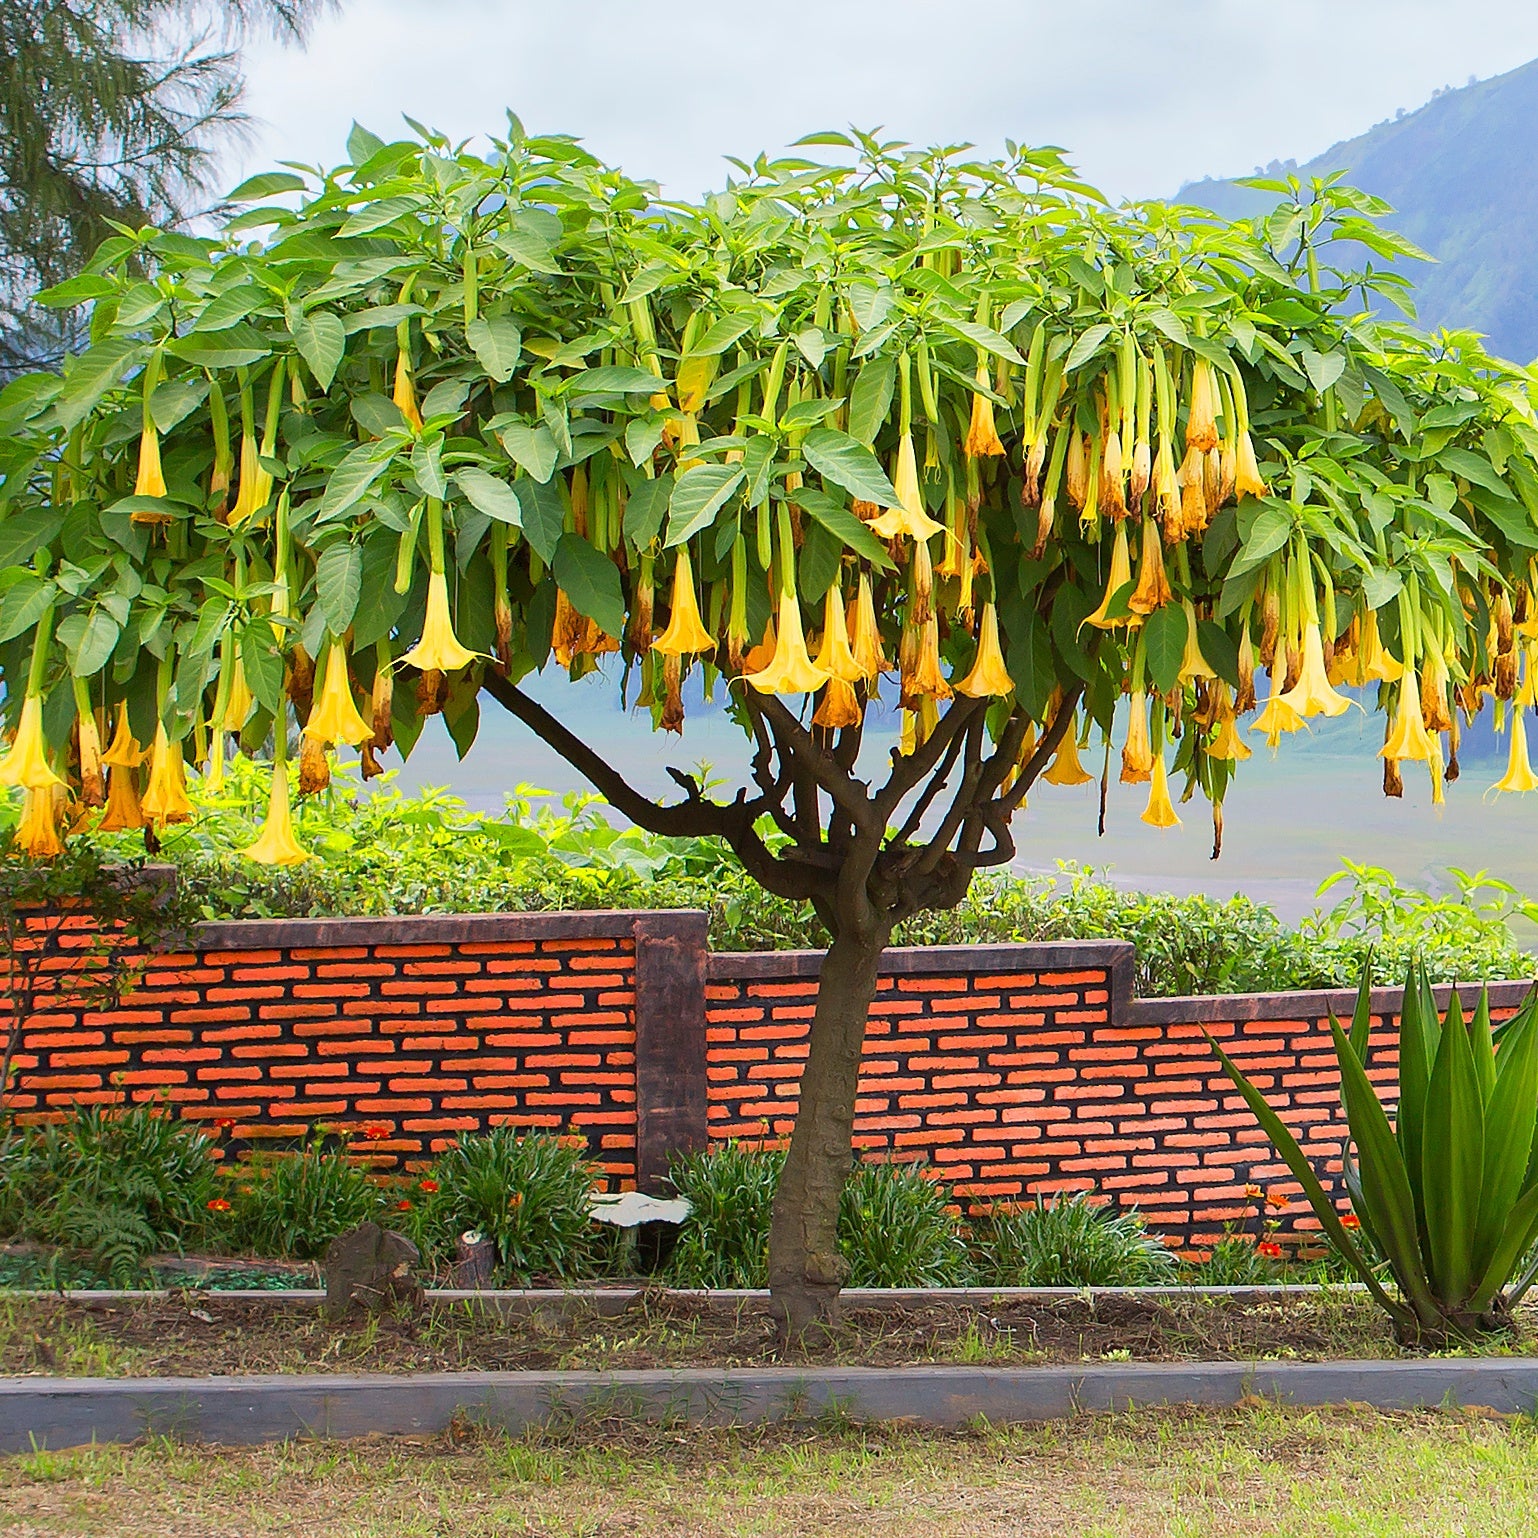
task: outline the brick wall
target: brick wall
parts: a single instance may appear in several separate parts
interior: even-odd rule
[[[28,1118],[60,1115],[71,1104],[120,1103],[165,1095],[189,1120],[233,1120],[240,1138],[294,1138],[316,1125],[385,1131],[369,1150],[382,1166],[423,1162],[455,1135],[505,1123],[581,1134],[614,1182],[661,1190],[670,1153],[714,1140],[783,1138],[793,1124],[821,957],[814,953],[707,954],[703,913],[583,913],[204,924],[187,954],[156,958],[117,1010],[61,1009],[35,1016],[23,1038],[15,1105]],[[1086,1189],[1142,1210],[1157,1229],[1196,1249],[1255,1210],[1243,1195],[1250,1181],[1291,1199],[1284,1226],[1313,1226],[1294,1185],[1208,1049],[1205,1032],[1217,1037],[1284,1115],[1327,1182],[1338,1182],[1342,1122],[1326,1013],[1350,1014],[1352,993],[1134,1000],[1132,948],[1119,942],[890,950],[867,1036],[854,1135],[867,1157],[925,1158],[971,1205]],[[1370,1072],[1387,1102],[1395,1098],[1397,989],[1376,993]],[[1526,985],[1493,986],[1496,1013],[1515,1009]]]

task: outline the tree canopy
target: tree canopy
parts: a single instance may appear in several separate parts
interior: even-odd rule
[[[41,302],[88,309],[90,344],[58,373],[28,375],[0,393],[0,669],[15,737],[0,778],[27,791],[20,846],[47,855],[65,817],[106,801],[103,827],[160,826],[188,816],[187,765],[220,775],[227,734],[275,753],[272,807],[253,859],[303,860],[288,819],[287,720],[300,726],[299,791],[324,784],[333,745],[357,745],[367,773],[439,711],[464,747],[489,696],[545,737],[632,818],[659,832],[718,833],[772,891],[813,902],[834,938],[802,1093],[822,1152],[788,1160],[785,1212],[828,1207],[801,1175],[848,1144],[859,1043],[882,942],[908,912],[958,902],[975,870],[1013,857],[1010,817],[1034,782],[1083,783],[1082,751],[1116,733],[1122,780],[1149,783],[1147,822],[1175,823],[1170,776],[1220,809],[1238,762],[1358,697],[1385,713],[1384,788],[1417,764],[1440,796],[1457,771],[1458,718],[1490,701],[1512,730],[1505,791],[1533,788],[1522,725],[1537,627],[1538,443],[1528,372],[1487,356],[1472,333],[1425,336],[1367,313],[1406,244],[1374,223],[1383,205],[1335,180],[1273,187],[1283,204],[1253,225],[1152,202],[1111,207],[1051,151],[917,150],[860,134],[811,136],[834,155],[739,162],[726,190],[693,203],[665,199],[559,136],[530,136],[512,119],[506,138],[477,154],[430,134],[389,144],[358,128],[345,167],[255,176],[219,234],[121,233]],[[751,781],[723,802],[682,773],[677,803],[653,803],[517,685],[538,668],[587,674],[609,657],[654,728],[686,730],[683,679],[697,668],[752,739]],[[865,708],[889,674],[905,715],[902,745],[883,767],[860,755]],[[829,1225],[822,1258],[804,1273],[824,1287],[837,1263]]]

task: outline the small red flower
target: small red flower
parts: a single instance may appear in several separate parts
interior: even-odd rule
[[[376,1124],[370,1124],[362,1127],[360,1135],[363,1140],[372,1142],[387,1139],[390,1135],[390,1128]]]
[[[515,1210],[521,1207],[524,1199],[522,1192],[513,1192],[509,1198],[509,1206]]]
[[[405,1211],[412,1209],[412,1202],[408,1199],[403,1198],[396,1203],[396,1210]]]
[[[1251,1183],[1246,1185],[1244,1190],[1244,1194],[1247,1199],[1253,1201],[1260,1201],[1265,1193],[1259,1185]]]
[[[221,1132],[226,1132],[232,1130],[236,1125],[236,1119],[232,1117],[217,1118],[213,1124],[216,1131]]]
[[[431,1179],[423,1179],[418,1184],[418,1189],[424,1193],[429,1194],[435,1194],[440,1190],[439,1183]]]
[[[226,1198],[218,1197],[208,1201],[206,1205],[208,1210],[217,1213],[223,1213],[231,1210],[231,1204]]]
[[[1256,1249],[1258,1254],[1267,1259],[1281,1259],[1283,1251],[1280,1245],[1271,1241],[1264,1241],[1257,1244]]]
[[[1354,1230],[1361,1228],[1361,1223],[1359,1217],[1353,1213],[1347,1213],[1341,1217],[1342,1226],[1348,1229]]]
[[[1278,1193],[1269,1193],[1266,1198],[1267,1204],[1279,1210],[1287,1208],[1291,1203],[1288,1198]]]

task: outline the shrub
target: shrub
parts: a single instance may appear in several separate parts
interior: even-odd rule
[[[1231,1234],[1217,1241],[1206,1260],[1189,1267],[1188,1278],[1192,1284],[1200,1286],[1267,1286],[1277,1281],[1281,1263],[1280,1257],[1268,1257],[1260,1253],[1254,1240],[1245,1235]]]
[[[296,1152],[258,1153],[237,1169],[224,1238],[232,1247],[265,1257],[306,1260],[321,1258],[331,1240],[367,1221],[381,1219],[385,1195],[364,1168],[350,1161],[344,1146],[328,1146],[318,1138]]]
[[[846,1285],[853,1287],[944,1287],[965,1285],[971,1278],[971,1260],[960,1232],[948,1189],[914,1164],[861,1163],[843,1189],[839,1223],[839,1247],[850,1268]]]
[[[474,1229],[494,1241],[503,1278],[523,1285],[543,1276],[567,1280],[587,1274],[601,1244],[587,1207],[598,1176],[580,1143],[540,1133],[521,1136],[505,1125],[485,1135],[468,1136],[436,1161],[426,1179],[437,1191],[420,1191],[411,1228],[425,1255],[450,1255],[457,1235]]]
[[[142,1106],[123,1109],[83,1108],[61,1123],[14,1133],[0,1155],[0,1227],[17,1236],[82,1252],[117,1286],[133,1282],[145,1257],[159,1250],[175,1250],[205,1228],[218,1185],[211,1141],[194,1128],[165,1114],[157,1107]]]
[[[1141,1214],[1094,1203],[1086,1193],[1080,1192],[1019,1210],[997,1209],[974,1226],[978,1270],[986,1284],[1008,1286],[1083,1287],[1123,1287],[1157,1285],[1172,1280],[1176,1264],[1172,1251],[1146,1230]]]
[[[670,1278],[676,1286],[706,1288],[757,1288],[767,1285],[768,1243],[772,1202],[784,1161],[784,1152],[733,1142],[676,1159],[669,1176],[677,1192],[692,1203],[692,1214],[683,1225],[669,1263]]]

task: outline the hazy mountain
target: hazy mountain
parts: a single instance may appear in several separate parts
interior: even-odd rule
[[[1538,60],[1506,74],[1440,93],[1418,110],[1379,124],[1359,137],[1336,145],[1302,166],[1272,166],[1267,173],[1295,169],[1303,178],[1345,168],[1352,182],[1390,202],[1397,211],[1387,221],[1437,258],[1436,263],[1409,263],[1404,271],[1416,283],[1419,323],[1428,328],[1466,326],[1488,334],[1492,350],[1525,363],[1538,355],[1538,175],[1532,159],[1538,139]],[[1211,179],[1185,185],[1177,196],[1234,217],[1263,211],[1274,199],[1228,181]]]

